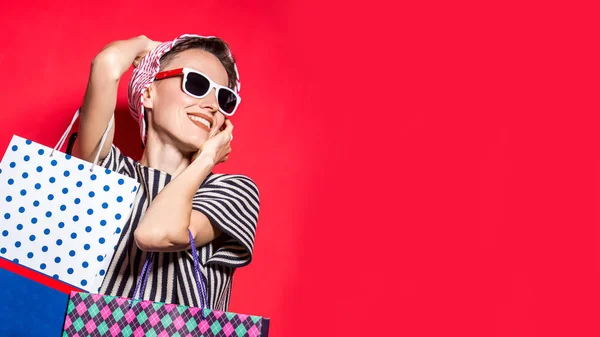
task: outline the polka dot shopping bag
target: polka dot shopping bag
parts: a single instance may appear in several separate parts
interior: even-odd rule
[[[78,110],[65,133],[54,149],[17,136],[13,137],[0,163],[0,257],[4,258],[89,292],[97,292],[102,282],[124,225],[128,219],[139,183],[134,179],[103,168],[97,165],[100,152],[97,153],[94,164],[59,152],[79,114]],[[112,118],[101,140],[101,149],[113,122]]]

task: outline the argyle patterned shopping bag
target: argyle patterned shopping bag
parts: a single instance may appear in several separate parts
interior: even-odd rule
[[[63,329],[63,337],[81,337],[85,336],[96,337],[135,336],[133,337],[150,336],[164,337],[171,336],[186,337],[190,336],[217,337],[268,337],[270,320],[264,317],[225,312],[205,308],[207,302],[206,289],[200,273],[198,255],[190,232],[190,237],[196,282],[201,298],[201,304],[204,308],[198,308],[166,303],[138,300],[136,295],[143,293],[147,279],[151,270],[152,260],[152,253],[148,255],[136,288],[133,299],[104,295],[75,292],[71,293]]]
[[[169,336],[242,337],[250,337],[267,336],[269,325],[268,320],[258,316],[251,316],[220,311],[147,301],[142,301],[104,295],[72,292],[70,298],[65,319],[63,337],[136,336],[156,336],[165,337]]]

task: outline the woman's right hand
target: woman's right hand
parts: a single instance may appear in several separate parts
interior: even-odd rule
[[[161,44],[163,43],[161,42],[152,40],[143,35],[142,36],[138,37],[146,40],[146,46],[142,52],[138,55],[136,57],[133,62],[133,66],[136,67],[143,57],[145,57],[148,53]]]

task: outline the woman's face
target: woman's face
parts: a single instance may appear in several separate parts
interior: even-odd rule
[[[153,82],[144,96],[144,106],[148,113],[148,130],[165,142],[171,142],[184,153],[196,152],[209,137],[211,133],[221,128],[226,118],[219,110],[214,88],[203,98],[199,99],[188,95],[182,89],[183,76],[177,76]],[[228,82],[227,72],[217,57],[210,53],[199,49],[189,49],[176,55],[161,71],[183,68],[190,68],[201,72],[220,85],[227,86]],[[210,127],[204,124],[208,122]]]

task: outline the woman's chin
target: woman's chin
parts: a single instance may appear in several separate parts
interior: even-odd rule
[[[182,146],[182,151],[185,152],[197,152],[206,141],[208,137],[207,133],[206,135],[196,135],[187,137],[183,139],[179,139]]]

